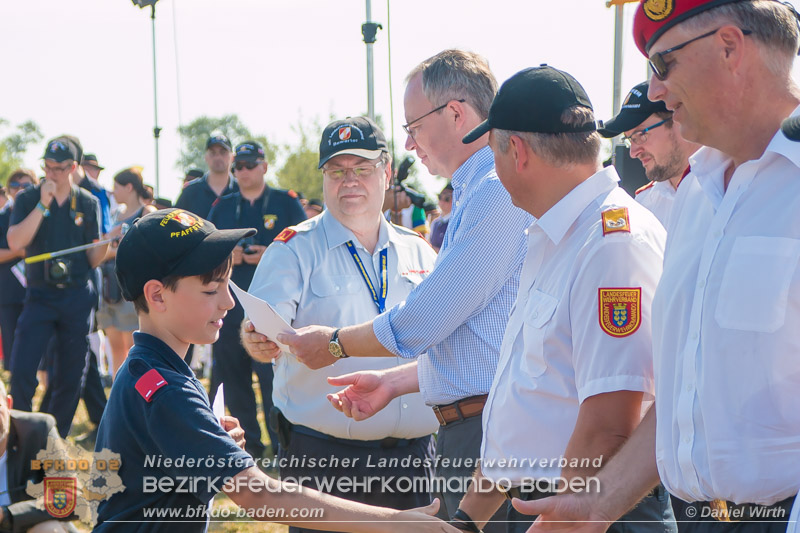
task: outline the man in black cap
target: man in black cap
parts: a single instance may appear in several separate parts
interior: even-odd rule
[[[657,219],[622,190],[614,167],[602,168],[599,158],[600,142],[590,101],[581,85],[569,74],[545,65],[523,70],[504,82],[492,104],[488,119],[463,138],[468,144],[488,133],[498,175],[516,205],[536,218],[527,231],[528,251],[522,272],[519,293],[506,330],[496,376],[485,408],[480,476],[456,513],[457,527],[467,530],[486,521],[507,496],[530,501],[560,491],[596,490],[591,481],[598,468],[621,446],[641,421],[643,401],[652,400],[653,388],[650,306],[660,276],[666,233]],[[664,487],[658,487],[621,521],[637,521],[637,531],[676,531]],[[512,510],[509,514],[508,532],[525,532],[533,520]],[[614,524],[612,531],[626,531],[631,525]],[[492,493],[485,489],[493,483],[498,487]]]
[[[291,190],[273,189],[266,184],[265,177],[268,168],[263,147],[255,141],[245,141],[235,148],[234,172],[240,191],[222,197],[211,209],[208,219],[219,229],[257,228],[257,234],[241,242],[233,250],[233,272],[231,278],[242,290],[247,290],[260,260],[267,247],[285,228],[302,222],[306,217],[296,193]],[[272,365],[253,361],[242,347],[239,336],[239,328],[244,316],[243,308],[238,302],[230,311],[221,331],[219,339],[213,347],[214,368],[225,387],[225,401],[232,415],[239,419],[245,433],[247,451],[257,458],[263,454],[265,447],[261,440],[261,431],[257,418],[257,410],[252,384],[253,370],[257,374],[262,397],[263,410],[266,419],[272,406]],[[277,453],[277,437],[268,427],[273,453]]]
[[[208,140],[206,144],[205,161],[209,169],[203,177],[194,180],[184,187],[174,207],[189,211],[203,218],[207,217],[213,203],[222,196],[238,191],[238,186],[234,177],[230,171],[234,156],[231,142],[224,134],[214,133]]]
[[[616,117],[604,123],[604,127],[598,130],[603,137],[610,138],[623,134],[623,140],[630,150],[631,157],[639,159],[644,167],[646,175],[652,182],[636,190],[636,200],[653,212],[666,228],[668,222],[678,185],[688,170],[688,158],[699,149],[700,145],[683,139],[674,124],[671,113],[662,101],[651,102],[647,96],[649,82],[643,82],[632,88]]]
[[[204,172],[200,169],[194,168],[190,168],[192,169],[187,170],[183,179],[183,183],[182,188],[184,188],[190,183],[195,180],[204,177]]]
[[[56,359],[50,385],[52,392],[48,408],[56,419],[60,434],[65,437],[68,433],[79,399],[82,375],[85,367],[92,310],[96,302],[96,295],[89,281],[90,273],[105,257],[107,246],[99,246],[82,252],[27,265],[26,272],[28,291],[26,304],[17,327],[17,341],[14,347],[11,390],[17,409],[29,411],[36,387],[36,371],[49,340],[55,333],[57,341]],[[17,196],[7,240],[11,248],[17,250],[25,249],[27,257],[98,241],[100,237],[100,205],[94,195],[72,183],[71,176],[78,166],[79,148],[69,137],[63,136],[48,142],[43,159],[46,179],[38,186],[27,189]]]

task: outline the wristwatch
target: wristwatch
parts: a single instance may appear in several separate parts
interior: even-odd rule
[[[344,351],[342,346],[339,341],[339,332],[341,328],[337,328],[333,333],[329,342],[328,347],[330,353],[335,357],[341,359],[349,357]]]

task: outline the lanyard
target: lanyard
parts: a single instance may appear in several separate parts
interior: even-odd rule
[[[385,312],[385,305],[388,288],[387,260],[388,252],[388,248],[384,248],[380,253],[380,265],[381,269],[379,279],[380,284],[377,291],[370,279],[352,241],[347,241],[346,246],[351,255],[371,294],[372,298],[376,305],[379,313]]]

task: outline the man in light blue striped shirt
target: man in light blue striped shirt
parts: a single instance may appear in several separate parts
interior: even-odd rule
[[[296,335],[279,336],[279,340],[289,345],[297,358],[312,368],[322,368],[342,357],[402,356],[416,362],[386,371],[358,373],[328,380],[335,385],[350,385],[344,392],[328,396],[335,407],[358,420],[367,418],[387,405],[392,397],[420,390],[427,404],[433,407],[441,426],[437,444],[436,475],[442,483],[433,490],[441,496],[443,512],[449,517],[456,511],[467,481],[477,466],[482,433],[480,416],[496,370],[502,338],[518,287],[520,270],[525,253],[524,230],[533,222],[529,215],[513,206],[509,195],[497,178],[487,138],[466,146],[460,138],[486,118],[497,84],[484,59],[473,53],[448,49],[418,65],[408,76],[404,102],[408,151],[413,149],[431,173],[451,178],[455,200],[451,218],[433,273],[411,292],[407,300],[364,324],[338,329],[314,326],[299,329]],[[489,524],[485,531],[504,530],[497,524]]]

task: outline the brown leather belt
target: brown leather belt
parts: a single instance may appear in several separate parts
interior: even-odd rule
[[[433,406],[433,410],[441,426],[445,426],[448,424],[481,415],[488,396],[487,394],[469,397],[446,405],[441,405]]]

